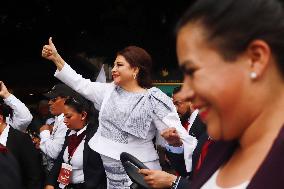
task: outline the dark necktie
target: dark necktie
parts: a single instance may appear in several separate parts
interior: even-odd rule
[[[183,122],[182,126],[187,130],[188,130],[189,125],[189,121],[187,120]]]
[[[3,146],[5,145],[0,144],[0,153],[7,153],[8,151],[7,147]]]
[[[68,137],[68,152],[70,157],[72,157],[76,149],[79,145],[85,136],[86,132],[87,131],[83,131],[80,135],[77,136],[77,133],[73,134]]]

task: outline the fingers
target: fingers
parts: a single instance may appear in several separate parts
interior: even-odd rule
[[[179,137],[177,130],[174,128],[167,128],[169,129],[164,129],[166,130],[162,131],[161,136],[167,140],[168,139],[172,138],[172,137],[176,138],[180,138]]]
[[[151,172],[151,170],[147,169],[140,169],[138,172],[141,174],[145,175],[149,175]]]
[[[168,129],[164,129],[161,133],[161,136],[165,137],[163,136],[168,136],[168,135],[176,130],[175,128],[166,128]]]
[[[1,88],[4,87],[6,87],[3,81],[0,81]]]
[[[49,37],[49,45],[53,45],[52,38],[53,37]]]
[[[44,45],[43,49],[42,50],[42,56],[44,57],[48,57],[52,55],[53,53],[53,51],[50,45]]]
[[[49,40],[49,45],[55,52],[56,50],[54,43],[52,41],[52,37],[50,37]]]
[[[10,96],[10,93],[5,85],[3,81],[0,81],[0,96],[5,99],[6,98]]]

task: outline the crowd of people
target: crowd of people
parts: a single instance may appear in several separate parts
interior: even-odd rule
[[[120,154],[125,151],[140,160],[148,169],[137,170],[150,188],[189,189],[242,189],[283,188],[284,166],[282,162],[284,151],[283,109],[284,105],[283,57],[284,47],[284,4],[279,0],[222,0],[218,1],[206,0],[197,0],[182,16],[176,27],[176,48],[179,65],[184,75],[183,86],[176,88],[170,98],[157,88],[152,86],[151,73],[152,58],[145,49],[135,46],[129,46],[116,53],[116,57],[112,71],[113,82],[109,83],[94,82],[81,76],[60,56],[51,37],[42,50],[42,57],[53,62],[57,69],[54,75],[63,83],[56,84],[49,92],[43,94],[49,101],[41,101],[39,108],[41,114],[32,115],[27,107],[8,90],[3,81],[0,81],[0,96],[3,100],[0,104],[0,188],[19,189],[55,189],[59,188],[72,189],[128,189],[133,187],[133,182],[120,160]],[[157,144],[165,150],[164,159],[174,171],[165,171],[160,165]]]

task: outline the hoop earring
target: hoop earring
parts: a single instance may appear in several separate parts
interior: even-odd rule
[[[257,78],[257,73],[255,72],[251,72],[250,74],[250,78],[253,80]]]

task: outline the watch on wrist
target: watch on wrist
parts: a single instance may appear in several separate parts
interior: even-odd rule
[[[174,180],[176,181],[173,181],[170,189],[176,189],[180,180],[181,177],[179,176]]]

